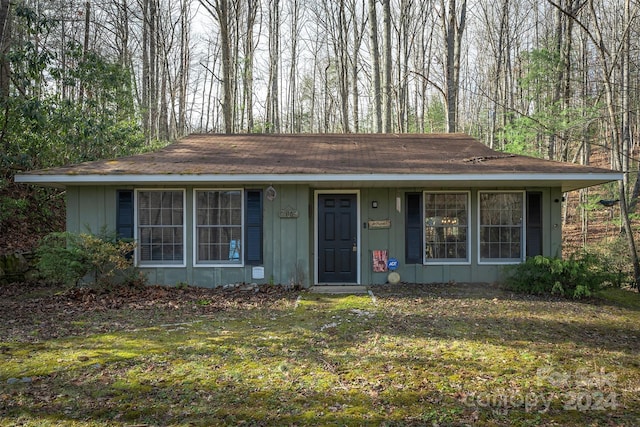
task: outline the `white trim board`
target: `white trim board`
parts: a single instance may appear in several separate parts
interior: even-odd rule
[[[170,174],[77,175],[19,174],[15,176],[15,182],[41,184],[50,186],[109,184],[175,185],[196,184],[243,184],[260,183],[269,184],[276,183],[307,184],[317,187],[327,185],[333,188],[342,183],[350,188],[355,186],[382,187],[405,185],[406,186],[440,187],[464,185],[471,188],[490,187],[542,186],[550,186],[561,187],[564,192],[622,179],[623,173],[613,171],[609,173],[524,173],[462,174],[386,174],[382,173],[360,174],[182,174],[178,175]]]

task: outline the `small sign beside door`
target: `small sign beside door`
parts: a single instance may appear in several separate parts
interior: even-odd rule
[[[389,229],[391,226],[391,221],[390,219],[387,219],[383,220],[369,220],[367,225],[369,229]]]

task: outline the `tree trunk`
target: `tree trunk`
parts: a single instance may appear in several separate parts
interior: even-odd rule
[[[494,149],[496,146],[496,128],[497,124],[498,110],[500,107],[500,87],[502,79],[503,65],[503,57],[505,56],[504,47],[505,31],[506,33],[509,23],[509,0],[503,0],[501,8],[501,14],[498,32],[498,40],[496,48],[496,69],[493,83],[492,108],[490,112],[489,147]]]
[[[253,77],[254,55],[255,47],[253,37],[253,28],[255,23],[257,8],[256,0],[247,0],[247,20],[245,40],[245,57],[243,75],[243,83],[244,99],[243,106],[246,113],[247,124],[246,127],[247,132],[252,132],[254,128],[253,103]]]
[[[589,230],[589,212],[586,206],[588,199],[589,189],[580,189],[581,233],[583,247],[586,247]],[[585,39],[582,44],[582,57],[581,96],[584,103],[588,99],[589,75],[589,61],[587,53],[587,40]],[[581,165],[589,165],[591,156],[591,146],[589,132],[589,125],[587,119],[583,125],[582,140],[582,148]]]
[[[293,9],[291,12],[291,61],[289,73],[288,107],[287,109],[289,117],[288,123],[289,131],[292,133],[299,132],[298,114],[298,110],[297,106],[298,102],[297,85],[297,58],[298,52],[297,43],[299,35],[298,32],[299,8],[298,0],[292,0],[291,5]]]
[[[120,64],[124,67],[128,67],[130,62],[129,47],[128,49],[129,41],[129,12],[127,2],[127,0],[122,0],[122,3],[118,7],[118,23],[116,45],[119,47],[118,52],[119,57],[118,59]]]
[[[216,4],[216,8],[220,30],[223,76],[223,101],[222,108],[225,133],[229,134],[233,132],[232,114],[233,104],[233,94],[231,77],[232,75],[231,52],[229,26],[229,5],[228,0],[218,0]]]
[[[370,43],[372,67],[372,87],[374,119],[374,128],[376,133],[381,133],[383,129],[382,124],[382,101],[381,90],[380,67],[380,58],[377,25],[378,26],[376,6],[376,0],[368,0],[369,10],[369,23]]]
[[[349,88],[348,90],[349,80],[348,53],[347,39],[348,30],[345,9],[345,0],[339,0],[338,22],[336,30],[338,34],[337,46],[336,46],[338,62],[339,83],[342,130],[343,133],[350,133],[349,116]]]
[[[90,35],[90,19],[91,9],[90,2],[85,2],[85,21],[83,46],[82,55],[82,61],[85,62],[88,49]],[[84,85],[81,80],[79,87],[78,100],[78,104],[82,107],[84,100]]]
[[[167,82],[169,74],[167,61],[166,57],[163,61],[162,71],[160,79],[159,100],[158,125],[158,139],[162,141],[166,141],[170,140],[169,129],[169,121],[168,117],[169,115],[167,98],[168,86]]]
[[[361,48],[364,31],[363,25],[366,18],[362,17],[362,25],[359,26],[357,13],[358,8],[355,0],[350,2],[350,12],[352,16],[353,24],[354,28],[353,33],[353,47],[351,59],[351,91],[352,103],[353,131],[357,134],[360,130],[359,105],[359,92],[358,83],[359,71],[358,67],[360,62],[359,57],[359,52]]]
[[[280,109],[279,94],[279,63],[280,55],[279,42],[280,34],[279,30],[280,26],[279,11],[279,0],[271,0],[269,9],[269,79],[267,101],[267,120],[268,132],[272,133],[276,133],[280,132],[280,120],[279,113]]]
[[[447,132],[451,133],[456,132],[458,123],[458,100],[459,88],[460,68],[461,48],[462,38],[466,23],[466,11],[467,1],[463,0],[460,10],[460,18],[457,17],[457,7],[456,0],[449,0],[448,5],[448,9],[445,9],[444,0],[441,0],[441,14],[444,34],[445,50],[445,91],[446,97],[445,101],[447,116]]]
[[[637,166],[638,168],[636,176],[636,180],[633,189],[631,193],[629,205],[629,211],[634,214],[637,210],[638,200],[640,197],[640,162],[637,162]]]
[[[157,0],[150,0],[149,5],[149,82],[149,103],[150,137],[152,140],[158,138],[158,117],[159,75],[158,70],[159,66],[158,62],[158,39]]]
[[[142,115],[142,119],[143,131],[148,144],[150,141],[150,101],[149,97],[150,91],[150,64],[149,51],[150,35],[149,14],[150,2],[154,0],[144,0],[143,4],[142,41],[142,77],[141,100],[140,107]]]
[[[384,70],[384,90],[383,94],[384,98],[384,133],[392,133],[392,50],[391,27],[391,19],[390,0],[383,0],[383,30]]]
[[[9,15],[10,0],[1,0],[0,3],[0,107],[4,112],[4,121],[1,125],[0,130],[0,144],[4,149],[4,153],[9,153],[10,147],[10,141],[5,136],[8,121],[9,109],[9,93],[11,74],[10,62],[7,57],[11,46],[11,36],[10,25],[11,21]]]
[[[10,72],[10,65],[7,57],[11,44],[11,39],[9,11],[10,0],[0,0],[0,102],[5,102],[9,94]]]
[[[411,21],[410,5],[405,1],[400,1],[400,10],[398,20],[399,22],[397,34],[397,88],[395,96],[397,116],[396,122],[397,132],[404,133],[407,131],[407,115],[408,93],[408,77],[409,53],[410,47],[409,36]]]
[[[570,108],[572,91],[571,90],[572,77],[571,73],[572,67],[573,35],[573,19],[568,19],[566,23],[565,36],[565,41],[562,52],[563,77],[562,96],[562,105],[565,110]],[[569,145],[570,133],[568,129],[563,129],[561,136],[562,147],[560,161],[569,161]],[[574,0],[570,0],[569,3],[572,13],[577,13],[579,5],[574,7]]]
[[[630,159],[631,145],[631,119],[632,115],[630,102],[631,80],[631,35],[627,34],[622,43],[621,61],[622,83],[621,98],[622,98],[621,139],[621,163],[620,168],[624,173],[623,178],[625,187],[629,188]],[[631,19],[630,0],[626,0],[624,8],[624,22],[629,24]]]
[[[200,0],[200,3],[213,18],[217,20],[219,27],[219,33],[222,63],[222,84],[223,88],[222,113],[224,125],[224,133],[231,134],[234,130],[233,114],[234,108],[234,95],[233,65],[233,61],[231,47],[230,10],[229,0]]]
[[[181,6],[180,45],[180,65],[178,75],[178,105],[177,136],[182,136],[186,134],[186,126],[187,122],[186,115],[186,107],[190,65],[190,51],[189,47],[190,25],[189,17],[190,7],[190,2],[187,0],[182,0]]]

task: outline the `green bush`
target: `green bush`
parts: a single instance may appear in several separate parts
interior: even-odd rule
[[[88,266],[86,257],[84,253],[81,249],[81,240],[79,235],[63,232],[54,232],[45,236],[36,251],[37,262],[36,267],[43,278],[50,282],[68,285],[76,285],[88,272]]]
[[[73,286],[78,284],[83,278],[92,276],[94,283],[102,285],[111,285],[116,282],[123,283],[133,283],[138,282],[140,278],[130,259],[130,255],[135,247],[134,243],[115,239],[115,237],[103,232],[99,235],[87,234],[78,234],[67,232],[56,232],[46,235],[36,252],[37,260],[36,266],[42,277],[50,282]]]
[[[601,288],[603,284],[612,283],[615,279],[615,275],[608,272],[596,256],[584,253],[565,260],[551,257],[539,256],[528,258],[524,263],[506,268],[507,278],[504,282],[508,288],[515,291],[539,295],[546,294],[560,295],[566,297],[579,298],[590,297]]]

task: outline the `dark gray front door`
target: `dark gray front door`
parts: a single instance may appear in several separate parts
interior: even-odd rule
[[[318,283],[357,283],[357,278],[357,198],[356,194],[320,194],[318,200]]]

